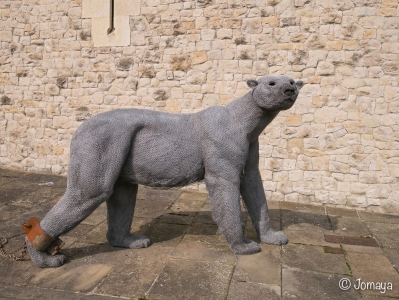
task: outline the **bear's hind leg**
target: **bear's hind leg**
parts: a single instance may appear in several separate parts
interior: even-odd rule
[[[108,228],[107,237],[109,244],[116,247],[133,248],[144,248],[149,246],[150,240],[145,236],[131,234],[130,232],[134,211],[138,186],[137,184],[133,184],[119,180],[118,180],[114,187],[112,196],[107,201],[107,212]]]

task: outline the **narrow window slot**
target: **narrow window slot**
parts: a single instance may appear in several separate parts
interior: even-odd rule
[[[107,34],[110,34],[115,31],[114,22],[114,0],[110,0],[110,26],[107,31]]]

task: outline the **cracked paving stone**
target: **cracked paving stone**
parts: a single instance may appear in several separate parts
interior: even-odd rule
[[[66,264],[58,268],[48,268],[35,272],[33,276],[26,284],[35,286],[36,287],[49,288],[77,292],[89,292],[93,290],[107,275],[111,271],[113,266],[108,264],[93,264],[83,263],[79,259]]]
[[[384,254],[385,254],[392,264],[393,266],[398,272],[399,274],[399,249],[390,249],[387,248],[383,249]]]
[[[366,222],[386,223],[393,224],[393,223],[398,224],[399,224],[399,217],[398,215],[394,215],[382,214],[374,213],[359,211],[359,215],[361,219],[362,219]]]
[[[159,219],[158,217],[158,222],[162,223],[181,224],[186,225],[191,224],[195,216],[195,213],[189,212],[185,213],[167,213],[163,214]]]
[[[113,266],[119,263],[119,261],[123,259],[124,256],[128,255],[131,250],[128,248],[114,247],[108,244],[95,244],[85,243],[78,240],[73,240],[73,242],[65,248],[61,249],[61,252],[66,255],[68,259],[73,265],[77,265],[79,262],[83,265],[84,264],[98,264],[111,265]],[[68,262],[65,266],[69,266]]]
[[[29,208],[19,206],[11,205],[3,205],[5,206],[0,207],[0,221],[2,221],[3,222],[11,219],[18,215],[25,213],[30,210],[29,209]]]
[[[144,188],[139,188],[139,190],[137,196],[137,200],[149,200],[155,202],[167,202],[172,203],[179,197],[182,192],[177,190],[165,189],[154,189],[148,188],[142,187]]]
[[[379,223],[367,223],[367,225],[369,229],[373,234],[373,235],[380,245],[385,248],[394,248],[399,249],[399,239],[397,238],[392,238],[394,237],[398,237],[399,235],[399,224]]]
[[[325,208],[324,206],[320,206],[304,204],[291,202],[286,202],[282,201],[281,203],[280,201],[280,209],[283,210],[293,211],[301,213],[310,214],[319,214],[324,215],[325,213]]]
[[[332,223],[334,229],[334,233],[338,235],[352,236],[356,236],[361,237],[371,236],[371,234],[365,222],[360,219],[351,218],[343,217],[339,217],[335,218],[330,219]]]
[[[163,223],[156,223],[152,224],[146,234],[151,241],[151,244],[155,244],[159,243],[165,246],[176,246],[180,241],[187,230],[188,225],[173,224]]]
[[[190,227],[188,229],[186,233],[192,235],[216,235],[217,233],[218,228],[216,224],[212,224],[196,223],[192,223]]]
[[[330,273],[345,274],[351,274],[346,264],[345,258],[343,255],[337,254],[325,253],[323,247],[316,246],[302,245],[287,245],[283,247],[282,256],[283,266],[286,267],[302,269],[318,272]]]
[[[199,201],[206,201],[208,198],[208,194],[206,193],[204,193],[192,191],[190,192],[182,192],[182,193],[178,198],[178,200],[182,200]]]
[[[280,247],[273,245],[260,244],[262,251],[258,253],[251,255],[238,255],[237,258],[236,269],[239,269],[241,276],[236,279],[240,281],[259,283],[281,286],[281,266]],[[263,271],[267,270],[267,272]]]
[[[161,273],[166,263],[170,257],[173,247],[162,247],[153,245],[148,248],[138,249],[132,249],[127,256],[121,261],[95,290],[95,293],[134,298],[144,298],[159,274]]]
[[[33,192],[31,192],[20,197],[16,200],[12,201],[13,205],[31,207],[39,205],[46,203],[51,203],[54,201],[58,202],[59,199],[63,196],[65,192],[64,188],[47,187],[43,187]]]
[[[0,204],[7,204],[13,201],[16,201],[23,196],[25,196],[35,190],[33,189],[0,189],[0,196],[1,194],[0,200]]]
[[[229,288],[227,299],[231,300],[254,299],[264,299],[277,300],[282,298],[280,296],[281,292],[281,286],[277,285],[273,285],[261,283],[253,282],[246,280],[247,274],[242,270],[238,268],[235,268]]]
[[[135,217],[139,217],[156,218],[163,215],[168,208],[171,204],[169,201],[165,201],[145,200],[137,200],[136,203],[134,215]]]
[[[379,247],[378,243],[377,242],[374,238],[368,237],[347,236],[331,235],[325,234],[324,237],[326,242],[334,243],[339,244],[343,244],[356,245],[374,247]]]
[[[22,261],[14,261],[6,259],[2,257],[0,259],[0,283],[9,285],[18,284],[22,284],[32,276],[39,268],[33,262],[29,261],[29,255]]]
[[[358,216],[356,210],[351,209],[339,208],[335,207],[331,207],[327,206],[326,208],[328,216],[338,216],[345,217],[358,218]]]
[[[347,300],[351,299],[356,300],[361,299],[359,293],[352,289],[343,292],[339,287],[339,282],[343,277],[342,275],[332,274],[326,274],[302,270],[284,269],[282,271],[282,290],[283,292],[282,299],[311,299],[330,300],[343,299]]]
[[[178,260],[170,259],[150,290],[148,297],[151,299],[208,299],[225,299],[231,274],[233,270],[233,265],[224,263],[216,262],[197,261],[189,260]]]
[[[282,218],[282,229],[301,230],[316,230],[331,231],[334,229],[327,215],[309,213],[307,212],[301,212],[285,210],[281,210]]]
[[[0,284],[0,299],[8,299],[29,300],[33,299],[48,300],[60,299],[75,300],[116,300],[121,298],[106,296],[91,294],[89,295],[78,293],[63,291],[51,289],[46,289],[34,287],[29,287],[29,289],[23,286],[19,286],[5,285]],[[19,298],[15,298],[17,294]]]
[[[399,275],[390,262],[387,257],[383,255],[359,253],[347,251],[345,256],[350,266],[353,275],[353,279],[352,284],[355,284],[355,280],[360,278],[362,282],[372,282],[376,283],[379,282],[392,283],[395,288],[391,291],[386,290],[385,296],[399,297],[399,291],[398,287],[399,279]],[[380,291],[376,290],[361,290],[360,293],[363,294],[374,294],[381,295]]]
[[[290,244],[302,244],[313,245],[326,246],[330,246],[334,247],[335,245],[336,244],[329,243],[324,240],[324,235],[322,231],[318,230],[301,230],[303,231],[297,230],[285,229],[284,232],[287,236]]]
[[[177,246],[174,250],[172,256],[175,259],[188,259],[192,260],[213,261],[234,264],[235,260],[235,256],[230,250],[224,238],[224,237],[213,235],[214,236],[186,235],[184,237]]]

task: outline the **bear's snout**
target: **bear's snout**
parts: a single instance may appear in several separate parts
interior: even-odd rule
[[[293,96],[295,94],[295,90],[293,89],[286,89],[284,92],[285,95],[289,96]]]

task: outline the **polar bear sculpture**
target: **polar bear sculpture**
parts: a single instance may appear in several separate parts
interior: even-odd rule
[[[111,245],[129,248],[140,248],[149,246],[150,240],[144,236],[131,235],[130,230],[136,199],[138,184],[154,187],[168,187],[181,186],[204,179],[207,187],[212,208],[212,215],[221,233],[225,236],[231,250],[237,254],[250,254],[262,251],[256,242],[244,238],[241,225],[240,194],[255,226],[260,242],[279,245],[289,242],[283,232],[273,231],[270,227],[266,200],[258,167],[259,155],[258,136],[280,111],[288,109],[293,105],[303,84],[286,76],[266,76],[256,80],[248,80],[247,84],[252,89],[248,93],[224,106],[215,106],[193,114],[175,114],[139,109],[120,109],[96,115],[85,122],[78,128],[71,141],[71,151],[66,193],[48,213],[40,223],[41,229],[49,239],[54,239],[72,229],[88,216],[102,203],[106,200],[108,225],[107,239]],[[57,267],[65,262],[66,257],[61,254],[52,256],[46,252],[41,251],[26,239],[28,250],[33,261],[41,267]]]

